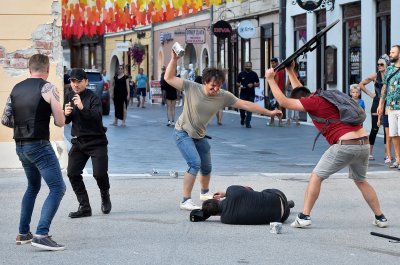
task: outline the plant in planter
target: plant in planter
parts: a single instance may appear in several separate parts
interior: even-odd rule
[[[145,49],[144,45],[143,45],[139,43],[136,43],[132,45],[129,51],[129,54],[131,58],[134,62],[134,64],[136,64],[140,65],[141,62],[143,62],[145,53]]]

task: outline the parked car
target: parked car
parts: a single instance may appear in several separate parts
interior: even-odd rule
[[[97,70],[89,69],[85,69],[85,71],[87,75],[89,84],[88,83],[87,89],[89,89],[93,91],[98,95],[101,100],[102,104],[102,109],[103,115],[109,115],[110,109],[110,99],[109,88],[109,84],[103,80],[103,77],[101,73]]]

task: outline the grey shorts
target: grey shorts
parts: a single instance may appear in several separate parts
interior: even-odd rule
[[[339,171],[347,166],[349,167],[349,178],[355,181],[364,181],[366,178],[366,174],[368,166],[369,158],[369,153],[370,146],[369,144],[359,145],[344,145],[334,144],[327,150],[325,152],[314,169],[314,173],[321,178],[326,179],[331,175]]]

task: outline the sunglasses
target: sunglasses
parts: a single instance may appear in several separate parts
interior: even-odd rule
[[[379,63],[379,64],[376,65],[378,66],[384,66],[384,64],[383,63]]]

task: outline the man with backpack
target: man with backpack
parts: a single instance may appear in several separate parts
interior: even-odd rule
[[[323,155],[311,174],[308,186],[305,195],[303,210],[291,225],[293,227],[302,228],[311,225],[311,211],[319,195],[321,187],[322,181],[326,179],[331,175],[346,167],[349,167],[349,178],[352,179],[362,194],[375,216],[373,224],[379,227],[386,227],[388,223],[380,208],[380,204],[376,192],[366,179],[366,175],[369,159],[369,142],[367,132],[362,128],[361,123],[365,117],[355,121],[354,114],[358,112],[358,105],[352,107],[351,98],[344,94],[350,101],[346,102],[346,97],[338,94],[338,92],[327,93],[328,97],[322,94],[312,93],[306,88],[302,86],[295,73],[294,68],[294,61],[286,69],[290,81],[294,88],[290,98],[286,97],[279,88],[274,79],[275,73],[272,68],[266,71],[266,77],[270,87],[276,99],[282,107],[289,109],[309,112],[315,126],[326,139],[331,146]],[[336,105],[345,105],[345,107],[340,109]]]

